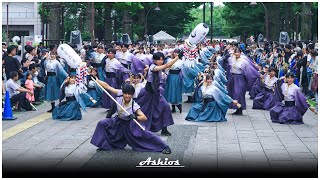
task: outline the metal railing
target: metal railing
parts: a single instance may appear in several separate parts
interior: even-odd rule
[[[9,12],[8,17],[10,18],[8,19],[17,18],[35,18],[34,13],[35,12]],[[7,18],[7,14],[6,12],[2,12],[2,16],[3,20],[5,18]]]

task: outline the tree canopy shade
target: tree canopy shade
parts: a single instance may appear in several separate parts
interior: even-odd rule
[[[105,40],[107,43],[120,38],[122,34],[127,33],[134,40],[144,40],[146,14],[149,12],[147,20],[148,30],[148,34],[154,34],[162,30],[176,38],[180,38],[184,35],[188,36],[195,26],[202,22],[203,11],[200,7],[204,2],[176,2],[172,3],[168,2],[161,2],[157,4],[156,2],[94,2],[94,23],[95,37],[100,41]],[[288,2],[263,2],[267,9],[269,16],[269,29],[271,40],[277,40],[279,36],[279,31],[287,31],[291,39],[297,32],[301,33],[301,39],[310,39],[312,35],[316,35],[318,31],[318,2],[296,2],[292,3]],[[223,6],[216,6],[213,10],[213,36],[227,36],[231,37],[236,36],[249,37],[251,34],[257,36],[261,31],[265,36],[265,10],[259,1],[256,6],[250,6],[250,2],[225,2]],[[45,2],[46,5],[52,6],[43,10],[40,2],[39,5],[39,14],[44,13],[44,22],[49,24],[49,36],[60,37],[69,42],[70,32],[79,29],[82,33],[83,40],[90,40],[92,29],[92,11],[92,2]],[[206,16],[206,24],[210,25],[210,3],[206,3],[205,10]],[[63,32],[55,33],[50,29],[59,28],[63,25]],[[160,11],[154,11],[155,4],[159,6]]]
[[[259,34],[259,32],[263,32],[264,24],[264,12],[263,7],[259,6],[253,8],[250,4],[251,3],[223,3],[225,4],[222,17],[224,18],[225,22],[224,26],[222,27],[222,31],[230,36],[235,36],[249,34]]]
[[[224,18],[223,17],[224,7],[222,6],[215,6],[213,10],[213,36],[223,36],[227,34],[227,32],[223,32],[223,27],[224,27],[226,23]],[[181,34],[187,36],[188,36],[193,29],[200,23],[202,23],[203,19],[203,10],[198,8],[194,8],[189,10],[189,12],[191,15],[195,20],[191,22],[186,25],[183,33]],[[205,16],[206,14],[205,23],[208,25],[210,25],[210,3],[207,3],[205,7]],[[207,34],[210,34],[210,30],[209,33]]]

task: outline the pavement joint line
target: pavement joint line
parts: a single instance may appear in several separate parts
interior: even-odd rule
[[[309,148],[301,139],[297,134],[292,128],[290,125],[289,127],[298,138],[302,143],[309,151],[313,156],[317,159],[317,158]],[[293,160],[293,159],[290,154],[289,152],[288,152],[292,160]],[[311,131],[314,135],[315,133]]]
[[[289,155],[292,162],[293,162],[294,166],[296,166],[296,164],[293,159],[291,155],[284,144],[279,137],[278,133],[275,133],[276,136],[281,143],[285,150],[288,154]],[[300,137],[297,136],[297,135],[290,126],[286,124],[290,129],[299,139],[301,141]],[[274,132],[276,132],[275,129],[271,126],[272,120],[270,124],[270,121],[268,121],[269,124],[272,128]],[[271,167],[271,165],[270,161],[267,155],[268,160],[270,164]],[[264,151],[265,151],[264,147],[262,146]],[[312,154],[313,154],[309,149],[308,149],[311,153]]]
[[[60,161],[56,164],[56,166],[60,166],[58,165],[60,164],[68,157],[74,152],[81,146],[88,141],[91,137],[92,136],[89,137],[78,146],[66,156]],[[91,158],[93,156],[92,154]]]
[[[264,148],[261,143],[261,141],[258,135],[256,130],[254,128],[254,131],[258,139],[260,145],[266,158],[267,158],[268,163],[268,167],[271,167],[271,164],[269,159]],[[264,118],[267,122],[270,127],[270,124],[266,118],[265,115],[264,116],[265,118]],[[253,127],[253,125],[252,120],[249,116],[249,119]]]
[[[42,114],[37,116],[23,122],[12,127],[8,129],[3,131],[2,134],[2,141],[7,139],[17,134],[42,122],[50,118],[51,118],[51,113],[44,113]]]
[[[240,152],[242,164],[242,166],[245,166],[245,164],[242,152],[241,148],[240,143],[239,137],[237,132],[236,132],[237,140],[238,140],[238,144]],[[236,127],[235,118],[236,117],[232,116],[234,126],[235,130],[235,131],[237,131]]]

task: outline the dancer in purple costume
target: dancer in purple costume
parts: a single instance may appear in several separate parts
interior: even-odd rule
[[[276,73],[277,70],[275,68],[271,67],[269,70],[269,75],[267,74],[261,77],[262,79],[262,86],[263,84],[262,91],[254,98],[253,103],[253,109],[261,109],[268,110],[277,104],[276,103],[274,97],[274,86],[278,79],[278,78],[275,77]]]
[[[122,83],[126,80],[125,79],[129,78],[129,74],[130,70],[126,69],[115,57],[116,50],[114,49],[109,49],[107,54],[108,58],[103,60],[103,68],[106,72],[106,83],[115,88],[120,88]],[[100,105],[104,108],[109,109],[113,106],[114,102],[105,94],[103,94],[102,97],[102,105]],[[119,79],[119,75],[121,75],[121,73],[125,73],[125,77]]]
[[[167,126],[174,124],[171,111],[170,106],[160,91],[160,87],[163,82],[162,75],[161,76],[162,70],[169,68],[177,61],[182,54],[180,54],[171,61],[165,64],[164,63],[164,56],[162,52],[158,52],[153,55],[153,59],[154,63],[150,65],[147,76],[147,83],[144,89],[142,89],[138,97],[136,102],[141,106],[141,110],[145,113],[148,119],[145,124],[146,128],[147,129],[153,132],[156,132],[162,129],[161,135],[169,136],[172,134],[167,130]]]
[[[276,123],[285,124],[303,124],[303,120],[302,117],[308,109],[309,105],[306,100],[306,97],[300,92],[300,88],[296,85],[293,83],[295,78],[294,74],[292,72],[287,74],[285,80],[288,83],[283,83],[280,81],[278,81],[278,85],[275,92],[281,99],[282,100],[284,100],[284,104],[278,104],[272,108],[270,110],[270,114],[272,122]],[[310,110],[314,112],[314,108],[310,108]]]
[[[147,130],[143,130],[132,120],[135,119],[141,121],[145,121],[148,119],[141,110],[139,105],[132,99],[132,97],[135,91],[134,87],[132,85],[128,84],[123,85],[122,90],[117,89],[113,88],[106,83],[97,79],[97,82],[107,90],[117,95],[117,101],[126,111],[130,113],[129,117],[117,104],[115,117],[109,117],[105,119],[100,121],[97,125],[91,141],[92,144],[98,147],[97,151],[105,150],[120,149],[124,149],[128,144],[134,151],[157,152],[161,152],[165,154],[170,154],[171,150],[167,144],[158,136],[151,132]]]
[[[228,87],[228,91],[229,95],[232,99],[236,100],[242,105],[241,108],[236,107],[238,106],[230,105],[230,108],[236,109],[238,110],[232,114],[237,115],[242,115],[242,110],[246,110],[246,103],[245,98],[246,88],[248,84],[255,83],[250,81],[257,78],[260,76],[260,75],[256,68],[252,66],[245,60],[240,56],[240,50],[236,49],[235,49],[233,57],[232,55],[228,60],[229,66],[228,70],[231,71],[227,74],[229,75],[227,87]],[[252,88],[252,85],[248,85],[251,86]]]

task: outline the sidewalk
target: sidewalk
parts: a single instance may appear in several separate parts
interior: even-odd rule
[[[231,172],[240,170],[251,172],[257,170],[268,172],[275,170],[295,172],[304,168],[309,171],[317,171],[318,153],[318,123],[317,116],[308,110],[304,117],[304,125],[288,125],[271,123],[269,111],[255,110],[251,109],[252,101],[247,96],[247,109],[242,116],[234,116],[230,114],[235,110],[228,110],[226,122],[192,122],[184,120],[191,104],[183,104],[183,113],[173,113],[175,124],[168,129],[172,132],[172,137],[161,137],[171,148],[173,153],[169,155],[164,155],[160,153],[140,152],[133,151],[128,146],[125,150],[96,152],[96,147],[89,143],[98,121],[105,118],[106,112],[103,108],[88,109],[87,112],[83,112],[83,119],[79,121],[56,121],[49,118],[9,138],[2,141],[3,147],[2,151],[4,172],[26,169],[26,174],[48,169],[54,176],[56,170],[68,173],[73,172],[79,176],[91,169],[100,170],[104,172],[114,173],[114,167],[127,171],[138,171],[135,166],[141,161],[145,160],[149,157],[156,160],[159,158],[179,161],[184,167],[178,172],[200,172],[210,170],[210,172],[227,170]],[[34,114],[23,114],[15,121],[3,121],[3,130],[7,130],[34,117],[43,115],[49,107],[47,103]]]

